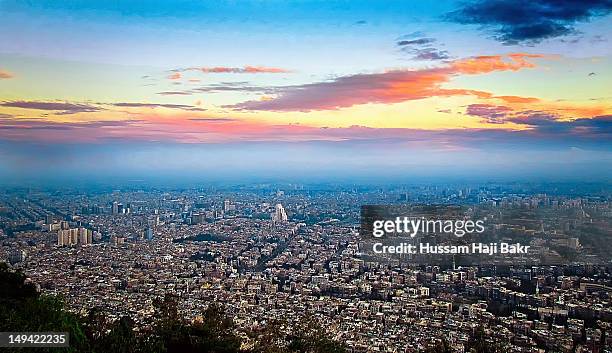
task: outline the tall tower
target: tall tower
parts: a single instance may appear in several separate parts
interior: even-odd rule
[[[149,227],[146,230],[146,239],[149,241],[153,240],[154,235],[153,232],[153,228]]]
[[[288,221],[288,217],[286,212],[283,206],[279,203],[280,204],[276,204],[274,213],[272,216],[272,221],[275,223],[283,223]]]

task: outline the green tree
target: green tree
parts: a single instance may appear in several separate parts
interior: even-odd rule
[[[306,318],[296,325],[290,325],[283,321],[274,321],[268,324],[258,335],[256,344],[253,350],[256,353],[339,353],[344,353],[346,350],[343,344],[334,340],[327,335],[327,331],[318,325],[314,319]]]
[[[69,332],[70,347],[62,348],[35,348],[37,352],[89,352],[89,345],[78,316],[66,311],[64,303],[61,298],[39,294],[33,284],[29,282],[23,273],[11,270],[3,262],[0,266],[0,331],[43,332]],[[6,348],[5,352],[22,352],[34,349],[34,348],[27,349],[23,348],[13,349]]]
[[[226,316],[221,307],[212,303],[202,314],[202,320],[193,323],[184,321],[178,314],[176,297],[167,296],[163,300],[156,301],[158,321],[153,333],[159,337],[161,344],[168,353],[186,353],[197,352],[232,353],[240,351],[241,341],[235,333],[235,327],[232,320]]]

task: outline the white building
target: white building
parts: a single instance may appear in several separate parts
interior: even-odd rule
[[[288,217],[286,212],[283,206],[279,203],[280,204],[276,204],[274,214],[272,214],[272,221],[275,223],[283,223],[288,221]]]

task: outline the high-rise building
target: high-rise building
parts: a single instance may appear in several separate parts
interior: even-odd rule
[[[93,235],[91,230],[82,227],[80,228],[62,229],[58,231],[57,236],[57,246],[73,246],[78,244],[81,245],[87,245],[93,243]]]
[[[146,239],[150,241],[153,240],[154,235],[153,230],[151,227],[148,227],[146,230]]]
[[[78,238],[79,232],[78,228],[71,228],[73,229],[69,229],[70,245],[74,245],[78,244],[79,236]]]
[[[113,202],[112,207],[112,211],[111,209],[112,214],[117,214],[119,213],[118,208],[118,204],[119,206],[118,202],[114,201],[116,202]]]
[[[230,200],[225,200],[224,202],[223,211],[226,212],[234,211],[236,210],[236,206],[233,204],[232,204]]]
[[[283,206],[279,203],[280,204],[276,204],[274,213],[272,216],[272,221],[275,223],[283,223],[288,221],[288,217],[286,212]]]
[[[197,213],[195,213],[191,215],[191,224],[200,224],[205,222],[205,214]]]
[[[57,240],[57,245],[60,246],[67,246],[71,245],[70,229],[60,229],[57,234],[58,235]]]
[[[17,263],[25,261],[25,260],[27,256],[27,252],[24,250],[15,249],[9,253],[9,262],[13,265]]]
[[[78,240],[79,244],[84,245],[92,244],[93,240],[93,235],[91,230],[84,228],[79,228],[78,230],[79,234],[79,238]]]

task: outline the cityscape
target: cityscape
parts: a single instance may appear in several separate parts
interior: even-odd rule
[[[64,297],[71,312],[85,314],[96,308],[113,320],[129,315],[141,329],[152,323],[155,299],[170,294],[179,298],[178,311],[186,320],[197,320],[203,309],[211,303],[222,303],[249,347],[258,338],[248,335],[279,319],[290,325],[298,325],[304,317],[311,317],[349,351],[421,352],[445,342],[453,352],[465,352],[476,330],[483,329],[491,343],[500,343],[505,351],[522,352],[558,351],[565,352],[604,351],[610,347],[609,324],[612,319],[610,258],[612,210],[609,186],[602,185],[599,193],[583,194],[579,185],[551,187],[556,193],[531,193],[537,186],[523,184],[383,186],[375,187],[343,185],[283,185],[265,184],[176,190],[134,189],[94,192],[71,190],[5,190],[0,200],[0,223],[2,227],[0,257],[25,273],[42,292]],[[359,221],[361,204],[404,204],[409,203],[464,204],[501,215],[519,211],[548,211],[541,224],[521,226],[508,216],[495,224],[522,233],[546,260],[538,265],[489,265],[457,266],[415,265],[403,258],[385,263],[369,260],[360,252]],[[549,265],[552,257],[572,256],[564,265]]]

